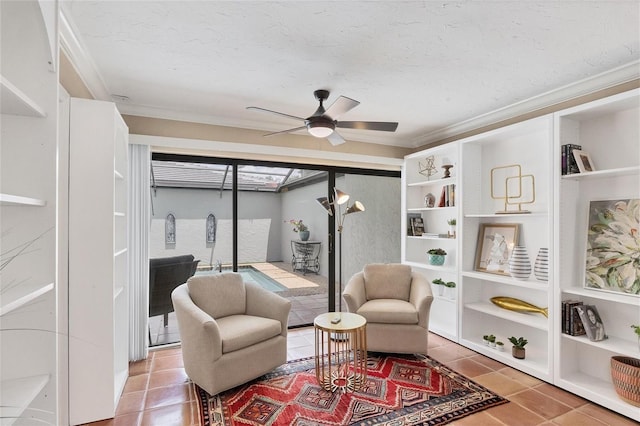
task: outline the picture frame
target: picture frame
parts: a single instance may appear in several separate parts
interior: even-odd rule
[[[608,200],[593,200],[589,202],[589,207],[585,240],[586,251],[584,263],[585,267],[584,284],[585,289],[616,293],[640,297],[640,285],[637,279],[638,273],[637,265],[633,259],[638,259],[640,255],[637,245],[627,243],[636,239],[635,234],[640,227],[640,219],[638,215],[640,208],[640,197]]]
[[[508,261],[514,247],[518,244],[519,230],[519,224],[513,223],[481,223],[479,230],[476,248],[475,269],[477,271],[501,275],[509,276],[508,267]]]
[[[607,339],[603,322],[595,305],[580,305],[575,307],[575,308],[578,313],[589,341],[601,341]]]
[[[588,152],[582,150],[574,149],[572,152],[576,163],[580,172],[580,173],[591,172],[596,170],[593,162]]]

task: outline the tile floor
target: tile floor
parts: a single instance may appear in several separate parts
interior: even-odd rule
[[[510,426],[541,425],[591,426],[602,425],[629,426],[638,424],[636,422],[479,354],[431,333],[429,344],[429,355],[439,361],[510,400],[510,403],[494,407],[451,423],[455,426],[465,426],[506,425]],[[191,391],[183,366],[180,348],[170,348],[151,352],[147,360],[130,364],[130,374],[114,419],[91,423],[92,426],[183,426],[198,425],[197,402]],[[314,338],[313,327],[290,330],[288,341],[288,359],[295,359],[314,355]]]

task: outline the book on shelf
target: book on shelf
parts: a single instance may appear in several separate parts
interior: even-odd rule
[[[414,236],[413,231],[412,223],[414,218],[421,218],[421,214],[419,213],[407,213],[407,223],[406,221],[407,229],[407,235],[410,236]]]
[[[564,175],[580,173],[577,163],[573,154],[573,150],[581,150],[583,146],[574,144],[565,144],[561,146],[561,174]]]
[[[438,205],[440,207],[451,207],[455,206],[455,184],[449,184],[442,187],[442,189]]]
[[[603,323],[595,305],[579,305],[575,307],[578,312],[587,336],[592,341],[600,341],[607,338]]]
[[[575,300],[566,300],[562,302],[562,333],[574,336],[586,334],[577,309],[576,308],[583,305],[583,302]]]

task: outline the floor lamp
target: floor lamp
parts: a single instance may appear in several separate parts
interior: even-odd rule
[[[350,196],[334,187],[333,197],[331,200],[327,197],[318,198],[317,201],[327,212],[331,216],[337,217],[339,238],[339,312],[343,311],[342,310],[342,233],[345,219],[348,214],[360,212],[365,210],[365,208],[361,202],[355,201],[350,207],[348,203]],[[342,209],[342,205],[347,204],[343,213]]]

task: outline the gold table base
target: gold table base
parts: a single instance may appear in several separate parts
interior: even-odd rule
[[[314,320],[315,340],[315,371],[318,382],[322,388],[328,391],[354,392],[360,389],[366,381],[367,371],[366,320],[362,316],[351,313],[329,313],[320,315]],[[341,319],[337,324],[331,323],[337,318]]]

